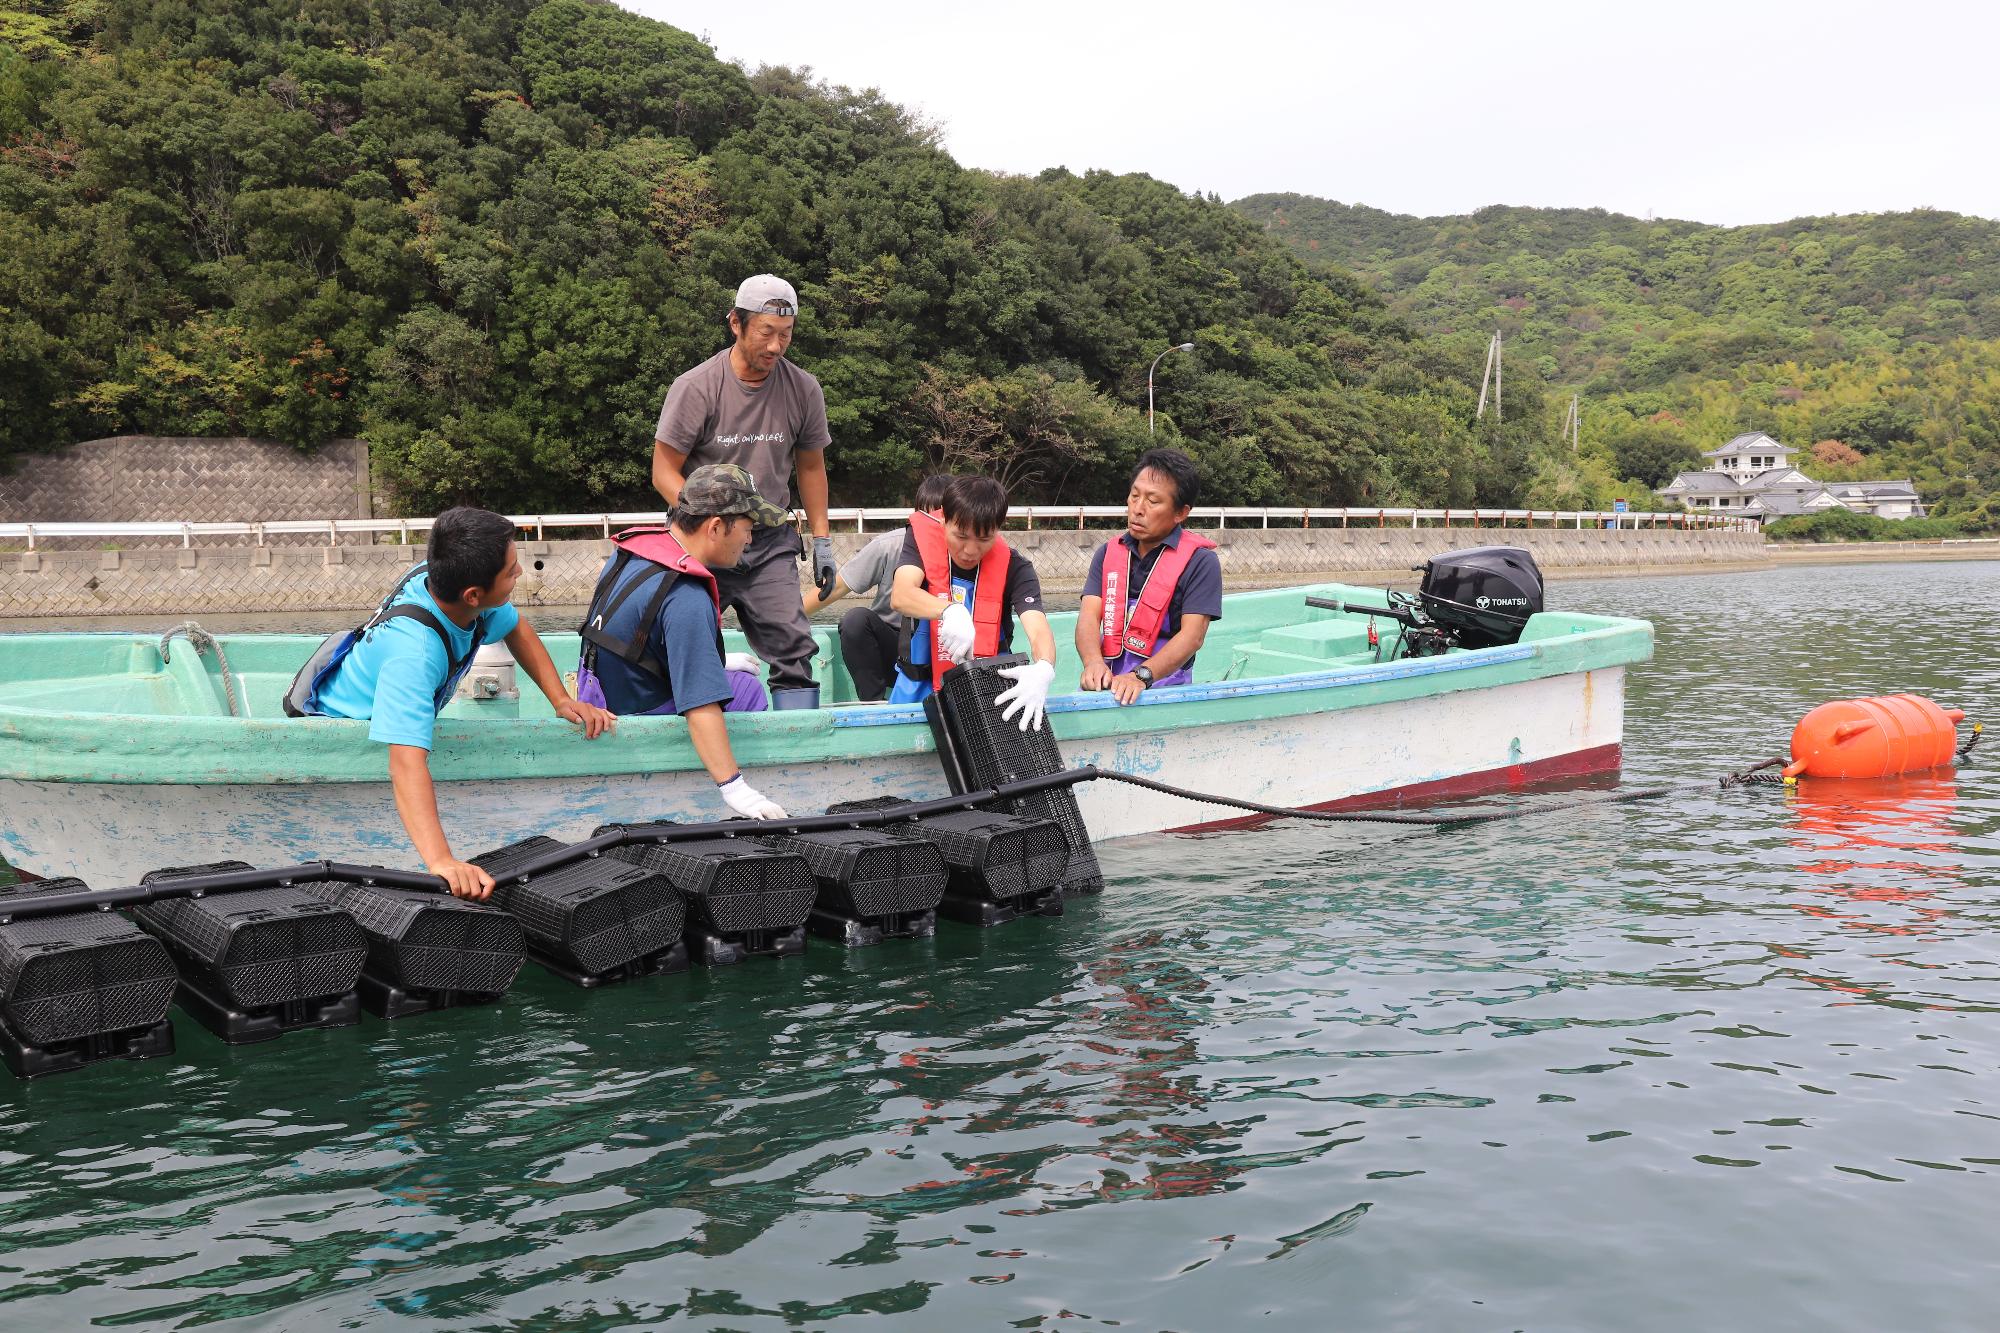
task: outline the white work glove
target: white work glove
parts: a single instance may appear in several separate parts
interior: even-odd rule
[[[1055,673],[1054,663],[1034,661],[1025,665],[1001,669],[998,674],[1015,682],[1014,686],[995,697],[995,706],[1000,707],[1003,720],[1011,722],[1019,712],[1019,731],[1040,730],[1044,719],[1047,699]]]
[[[938,643],[947,660],[955,664],[961,664],[971,659],[975,642],[975,628],[972,613],[961,603],[954,602],[947,607],[938,622]]]
[[[781,820],[787,818],[786,812],[774,802],[749,785],[740,773],[718,789],[725,802],[734,812],[747,818],[758,820]]]
[[[743,652],[733,652],[725,655],[724,664],[726,670],[746,672],[753,674],[761,674],[761,660],[752,654]]]

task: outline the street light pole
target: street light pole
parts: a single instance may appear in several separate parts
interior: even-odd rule
[[[1191,341],[1168,347],[1154,358],[1149,366],[1147,376],[1148,404],[1148,420],[1149,436],[1154,432],[1154,394],[1153,379],[1154,371],[1160,360],[1173,351],[1193,351],[1195,346]]]

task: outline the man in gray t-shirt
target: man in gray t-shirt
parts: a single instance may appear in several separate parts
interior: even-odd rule
[[[665,397],[656,432],[652,479],[670,507],[676,503],[687,472],[710,463],[735,463],[750,472],[762,497],[784,510],[793,508],[792,475],[811,530],[814,579],[821,591],[830,590],[836,573],[827,512],[828,495],[824,451],[830,439],[823,393],[815,377],[785,360],[797,318],[797,296],[791,284],[766,273],[745,280],[727,317],[733,345],[676,378]],[[724,608],[734,607],[753,652],[771,665],[770,685],[773,708],[817,707],[819,693],[809,665],[815,649],[802,603],[795,562],[802,552],[794,530],[786,524],[759,527],[738,567],[714,570]]]

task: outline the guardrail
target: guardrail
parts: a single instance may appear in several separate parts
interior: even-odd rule
[[[1188,522],[1195,527],[1393,527],[1592,528],[1757,531],[1755,519],[1688,512],[1545,511],[1522,509],[1456,509],[1285,507],[1228,507],[1194,508]],[[0,541],[24,541],[31,552],[40,540],[101,540],[179,538],[184,549],[205,537],[251,538],[260,547],[270,537],[324,537],[327,546],[340,544],[342,538],[391,536],[408,545],[413,534],[427,533],[435,520],[429,518],[249,521],[0,522]],[[616,528],[665,519],[662,510],[614,513],[509,515],[518,529],[544,540],[548,530],[594,530],[607,539]],[[1008,526],[1031,530],[1072,526],[1081,531],[1089,520],[1122,520],[1127,512],[1122,504],[1090,506],[1026,506],[1010,509]],[[893,526],[909,518],[905,507],[831,509],[828,520],[840,531],[867,532],[869,523]]]

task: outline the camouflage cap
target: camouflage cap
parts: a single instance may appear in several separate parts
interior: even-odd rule
[[[789,513],[761,497],[751,475],[737,464],[708,464],[697,468],[686,477],[676,508],[678,512],[694,518],[748,516],[759,527],[779,526],[790,522]]]

